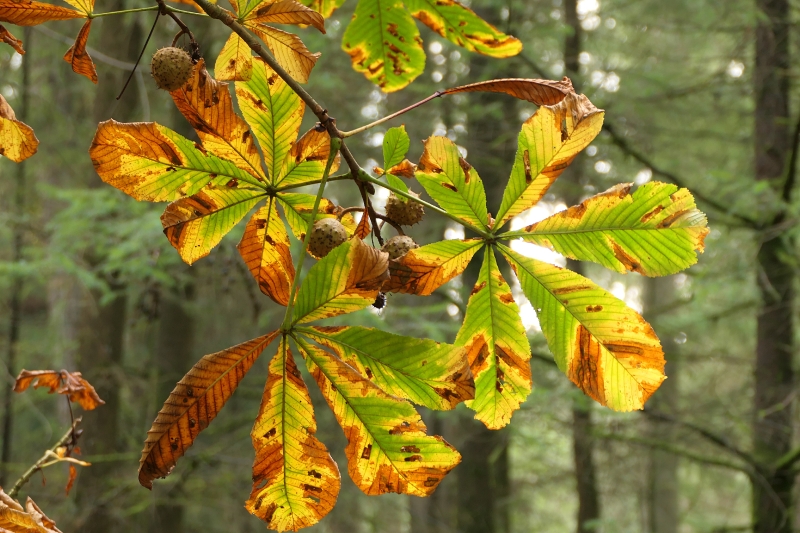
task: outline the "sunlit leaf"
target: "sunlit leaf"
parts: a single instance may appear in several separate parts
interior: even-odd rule
[[[301,193],[280,193],[277,197],[284,210],[287,222],[292,232],[298,240],[303,241],[310,221],[316,195]],[[322,198],[319,207],[315,220],[337,216],[342,209],[328,199]],[[344,225],[350,235],[354,234],[357,226],[353,217],[349,213],[340,218],[340,222]]]
[[[259,413],[251,433],[256,455],[253,466],[253,488],[246,504],[248,511],[265,521],[270,529],[281,531],[293,531],[316,524],[334,507],[340,487],[339,469],[322,442],[315,437],[316,425],[311,399],[284,337],[279,345],[277,354],[271,361]]]
[[[310,183],[321,180],[330,154],[330,135],[325,131],[318,131],[312,128],[297,140],[291,147],[275,180],[276,184],[282,187]],[[332,164],[330,171],[332,173],[339,169],[341,155],[337,153]]]
[[[250,48],[241,38],[238,34],[232,32],[229,38],[224,45],[217,58],[214,68],[214,74],[217,80],[224,81],[245,81],[249,80],[252,74],[253,62],[252,52]]]
[[[324,19],[321,14],[310,8],[295,0],[279,0],[275,1],[267,1],[263,2],[254,10],[247,15],[246,20],[259,23],[274,24],[310,25],[314,27],[322,33],[325,33]]]
[[[516,38],[506,35],[478,16],[471,10],[455,0],[405,0],[405,5],[414,17],[445,38],[467,50],[498,58],[503,58],[517,55],[522,49],[522,43]]]
[[[533,103],[538,106],[555,105],[562,101],[569,94],[574,92],[573,86],[568,78],[558,81],[535,79],[525,79],[512,78],[508,79],[499,79],[475,83],[448,89],[441,91],[444,95],[468,92],[488,92],[503,93]]]
[[[222,186],[209,185],[190,197],[180,199],[168,205],[161,217],[164,233],[186,263],[191,264],[207,255],[235,225],[239,223],[253,207],[267,195],[262,189],[246,185],[227,184]]]
[[[382,143],[384,163],[384,168],[388,169],[398,164],[404,160],[408,152],[410,145],[410,140],[403,124],[402,126],[390,128],[384,135]]]
[[[64,0],[68,3],[83,13],[87,15],[92,13],[94,8],[95,2],[94,0]]]
[[[388,278],[388,254],[371,247],[357,238],[353,238],[334,249],[312,267],[303,282],[296,297],[293,323],[303,323],[353,312],[368,306],[374,302],[383,284]]]
[[[427,245],[411,250],[399,259],[390,261],[390,278],[384,286],[384,292],[394,292],[407,293],[425,296],[429,295],[435,290],[464,271],[472,258],[484,244],[479,238],[469,240],[446,240]]]
[[[598,134],[602,128],[604,112],[598,109],[584,96],[578,96],[573,93],[556,105],[540,107],[534,115],[524,123],[518,141],[518,149],[513,169],[496,218],[496,228],[501,227],[512,218],[536,204],[544,195],[552,184],[583,149],[587,147]]]
[[[593,261],[618,272],[634,271],[647,276],[662,276],[677,273],[697,262],[696,252],[704,251],[703,241],[708,232],[706,216],[695,207],[694,199],[687,189],[680,189],[675,185],[656,182],[649,182],[630,194],[631,184],[620,184],[575,206],[531,225],[518,232],[511,232],[505,236],[520,236],[528,241],[547,246],[572,259]]]
[[[243,115],[250,125],[261,146],[271,181],[274,185],[282,167],[285,163],[285,159],[298,135],[303,116],[305,105],[299,97],[261,58],[253,58],[252,74],[249,80],[243,83],[236,83],[236,92],[239,105]]]
[[[217,353],[206,355],[180,380],[159,412],[148,434],[140,460],[139,483],[150,489],[154,479],[167,476],[173,469],[177,461],[193,443],[200,432],[206,428],[224,406],[261,353],[278,335],[277,331]]]
[[[70,63],[73,71],[86,77],[96,84],[99,82],[94,63],[86,50],[86,46],[88,39],[92,21],[94,19],[90,19],[85,22],[78,35],[74,44],[68,49],[63,58],[66,62]]]
[[[299,83],[307,83],[310,73],[321,54],[310,52],[298,36],[266,25],[253,22],[247,22],[246,27],[255,32],[267,46],[280,65]]]
[[[374,329],[359,327],[316,327],[312,328],[299,328],[299,332],[321,344],[388,394],[406,399],[429,408],[441,410],[453,409],[457,404],[474,397],[475,388],[463,348],[430,340],[405,337]]]
[[[24,509],[18,501],[8,496],[0,487],[0,532],[23,533],[62,533],[56,526],[55,522],[49,519],[29,496]]]
[[[307,365],[348,439],[346,450],[350,477],[365,494],[374,495],[394,492],[419,496],[426,496],[432,493],[446,474],[461,461],[459,453],[439,436],[426,436],[426,428],[419,415],[410,404],[386,393],[335,356],[299,339],[299,344]]]
[[[448,138],[434,135],[424,142],[425,149],[417,167],[416,177],[432,198],[451,214],[456,216],[469,223],[487,228],[489,224],[486,203],[486,194],[481,180],[476,170],[461,156],[457,146]]]
[[[466,404],[477,413],[475,417],[491,429],[498,429],[508,424],[513,413],[528,396],[532,387],[530,364],[530,346],[520,316],[520,310],[513,297],[509,286],[498,267],[492,247],[486,247],[483,265],[468,302],[464,323],[458,333],[455,344],[465,347],[475,381],[475,399]]]
[[[266,181],[266,176],[262,167],[260,157],[248,124],[236,114],[227,83],[219,82],[210,76],[205,67],[202,59],[195,65],[192,78],[182,87],[170,93],[177,107],[196,131],[205,149],[217,156],[233,163],[259,180]]]
[[[126,124],[110,120],[100,123],[90,149],[90,155],[96,170],[102,180],[138,200],[158,201],[173,201],[196,193],[206,186],[222,187],[240,182],[260,187],[260,182],[250,174],[242,170],[230,162],[208,154],[198,145],[163,126],[153,123],[134,123]]]
[[[649,324],[624,303],[579,274],[536,260],[524,257],[501,245],[500,249],[515,270],[524,293],[536,310],[544,335],[560,369],[589,396],[601,404],[618,411],[629,411],[643,408],[644,404],[665,378],[663,371],[665,362],[659,340]]]
[[[68,396],[70,401],[79,403],[84,410],[92,410],[105,403],[99,396],[93,386],[82,376],[81,372],[69,372],[65,370],[58,371],[52,370],[40,370],[34,371],[22,370],[15,380],[14,391],[18,393],[25,392],[32,384],[35,390],[43,386],[49,388],[49,394],[56,393]]]
[[[238,249],[253,276],[256,280],[262,292],[270,297],[278,304],[286,306],[289,301],[289,290],[295,275],[295,271],[291,255],[289,239],[283,222],[278,215],[275,198],[270,198],[265,206],[256,211],[247,225]]]
[[[0,24],[0,41],[1,41],[11,46],[15,51],[21,55],[24,55],[25,53],[23,46],[23,41],[17,38],[13,35],[4,27]]]
[[[33,129],[27,125],[17,120],[13,110],[2,95],[0,93],[0,155],[18,163],[32,156],[37,152],[39,142],[34,133]]]
[[[413,19],[401,0],[359,0],[354,16],[343,37],[343,48],[351,57],[352,65],[355,70],[364,74],[367,79],[379,86],[386,92],[392,92],[404,88],[423,72],[425,65],[425,54],[418,29]]]
[[[336,9],[340,7],[347,0],[300,0],[301,3],[321,14],[325,18],[329,18]]]
[[[41,24],[49,21],[73,19],[74,18],[85,18],[84,14],[78,11],[50,4],[29,0],[0,0],[0,22],[8,22],[20,26],[32,26]]]

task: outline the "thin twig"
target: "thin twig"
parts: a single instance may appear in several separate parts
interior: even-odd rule
[[[156,12],[156,16],[153,24],[145,42],[137,59],[137,60],[132,69],[129,76],[120,93],[116,99],[120,100],[130,82],[134,75],[149,42],[153,34],[159,19],[161,13],[160,10]]]
[[[45,466],[48,460],[52,459],[52,454],[60,447],[70,444],[74,444],[75,440],[75,431],[81,420],[81,417],[75,419],[71,427],[50,449],[46,450],[42,457],[33,464],[15,483],[11,490],[7,493],[11,498],[15,498],[19,491],[30,479],[35,473]]]

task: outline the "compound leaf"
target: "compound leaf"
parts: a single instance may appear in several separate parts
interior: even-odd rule
[[[467,50],[489,56],[499,58],[511,57],[520,53],[522,49],[522,43],[516,38],[506,35],[455,0],[405,0],[405,5],[413,16],[443,37]]]
[[[89,152],[96,170],[102,180],[136,199],[156,202],[177,200],[196,193],[206,186],[216,186],[237,185],[240,181],[261,188],[259,180],[230,162],[204,152],[202,147],[163,126],[153,123],[120,123],[110,119],[99,124]]]
[[[245,229],[243,236],[238,246],[238,250],[263,293],[267,295],[275,302],[284,306],[288,305],[290,288],[295,276],[295,271],[291,255],[289,239],[283,222],[280,218],[276,208],[276,202],[275,198],[270,198],[267,204],[255,212]]]
[[[252,127],[253,132],[260,144],[271,182],[275,184],[285,160],[299,133],[305,105],[299,97],[261,58],[253,58],[252,73],[249,81],[236,83],[236,92],[239,105],[244,117]]]
[[[329,134],[325,131],[318,131],[314,127],[300,137],[291,147],[275,180],[275,184],[282,187],[293,186],[317,182],[322,179],[331,148]],[[330,171],[332,173],[339,169],[341,155],[337,153],[332,164]]]
[[[296,296],[293,323],[303,323],[353,312],[368,306],[374,302],[383,284],[388,278],[388,254],[363,243],[361,239],[354,237],[334,249],[312,267],[304,280]]]
[[[37,152],[39,142],[34,133],[33,129],[29,126],[17,120],[13,110],[2,95],[0,95],[0,155],[18,163],[32,156]]]
[[[488,214],[486,204],[486,196],[483,184],[476,170],[461,156],[457,146],[448,137],[434,136],[427,139],[424,144],[424,150],[418,165],[416,175],[417,179],[436,202],[451,214],[460,218],[468,223],[488,229]]]
[[[466,404],[477,413],[475,417],[491,429],[500,429],[509,423],[513,413],[528,396],[532,388],[530,364],[530,346],[520,316],[519,308],[514,300],[509,286],[499,269],[492,248],[486,246],[483,265],[469,299],[463,324],[457,335],[455,344],[465,347],[475,382],[475,399]]]
[[[216,81],[206,70],[204,60],[201,59],[195,66],[192,77],[184,86],[170,93],[177,107],[196,131],[205,149],[217,156],[231,162],[258,180],[267,181],[262,167],[260,157],[248,124],[236,114],[227,83]]]
[[[659,340],[649,324],[624,303],[579,274],[536,260],[524,257],[501,245],[500,249],[516,272],[523,291],[537,311],[543,333],[559,367],[584,392],[599,403],[618,411],[629,411],[643,408],[644,404],[665,378],[663,371],[665,362]]]
[[[343,36],[343,48],[351,57],[352,65],[355,70],[364,74],[367,79],[381,87],[382,91],[389,92],[400,90],[409,84],[425,70],[425,54],[418,29],[413,19],[401,0],[359,0],[352,20]]]
[[[30,0],[0,0],[0,22],[6,22],[14,24],[18,26],[32,26],[51,21],[72,19],[77,18],[85,18],[85,14],[79,11],[49,4]]]
[[[239,187],[235,184],[220,186],[209,185],[191,197],[183,198],[168,205],[161,217],[164,233],[186,263],[191,264],[207,255],[221,240],[266,194],[262,189],[248,186]]]
[[[512,173],[504,194],[496,219],[496,227],[499,228],[512,218],[536,204],[544,195],[551,185],[582,150],[588,146],[601,130],[604,113],[598,109],[584,96],[571,93],[556,106],[541,106],[535,114],[524,123],[518,141],[518,148]]]
[[[575,206],[531,225],[518,232],[511,232],[504,237],[520,236],[525,240],[549,247],[569,258],[596,262],[612,270],[622,273],[633,271],[649,276],[662,276],[677,273],[697,262],[696,252],[704,251],[704,239],[708,232],[706,216],[695,207],[694,199],[687,189],[680,189],[675,185],[650,181],[631,194],[631,184],[620,184]]]
[[[270,363],[267,379],[258,416],[252,429],[251,436],[256,455],[253,466],[253,487],[246,505],[248,511],[266,522],[268,527],[280,531],[293,531],[316,524],[334,507],[340,487],[340,476],[338,468],[325,447],[315,436],[317,428],[310,396],[292,356],[285,337],[279,344],[277,354]]]
[[[148,434],[140,460],[139,481],[145,488],[152,488],[153,479],[167,476],[197,437],[219,413],[264,349],[279,335],[276,331],[269,334],[238,345],[223,351],[204,356],[178,383],[159,412]]]
[[[348,459],[348,470],[351,478],[362,491],[369,495],[396,493],[426,496],[432,493],[446,474],[460,462],[460,454],[441,437],[427,435],[425,426],[420,416],[409,403],[389,395],[334,355],[307,343],[300,339],[298,343],[307,365],[343,430],[348,441],[345,452]]]
[[[409,400],[432,409],[443,410],[453,409],[457,404],[474,397],[475,388],[463,348],[430,340],[406,337],[375,329],[359,327],[314,327],[310,328],[298,328],[299,332],[324,346],[344,362],[352,367],[388,394]]]
[[[483,241],[478,238],[468,240],[447,240],[434,243],[411,250],[399,259],[390,261],[390,278],[384,286],[385,292],[394,292],[414,294],[424,296],[429,295],[435,290],[464,271],[472,258],[483,245]]]

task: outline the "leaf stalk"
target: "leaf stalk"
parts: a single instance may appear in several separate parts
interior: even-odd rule
[[[353,130],[341,132],[342,138],[346,138],[363,132],[391,120],[427,103],[432,100],[443,96],[445,93],[437,91],[435,93],[424,99],[407,107],[382,118]]]

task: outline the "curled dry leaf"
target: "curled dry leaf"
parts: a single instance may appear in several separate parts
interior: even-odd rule
[[[180,380],[159,412],[147,436],[140,461],[139,482],[143,487],[152,488],[153,479],[167,476],[174,467],[177,461],[193,443],[199,433],[207,427],[223,407],[262,352],[279,335],[277,331],[216,353],[206,355]]]
[[[514,78],[493,80],[475,83],[444,90],[440,93],[444,95],[468,92],[488,92],[503,93],[533,103],[538,106],[559,104],[568,94],[575,92],[569,78],[565,77],[560,81],[533,79],[524,79]]]
[[[4,42],[8,44],[18,53],[22,55],[26,53],[24,52],[22,40],[18,39],[13,35],[4,27],[0,24],[0,41]]]
[[[13,110],[2,95],[0,95],[0,155],[18,163],[32,156],[37,152],[39,142],[30,126],[16,120],[16,116]]]
[[[22,370],[16,379],[14,391],[20,393],[26,391],[32,384],[35,389],[42,387],[49,387],[49,393],[56,393],[67,395],[70,401],[79,403],[84,410],[92,410],[105,403],[99,396],[93,386],[83,378],[81,372],[69,372],[65,370],[58,371],[50,370],[42,370],[34,371]]]
[[[19,502],[9,496],[0,487],[0,531],[8,531],[12,533],[62,533],[56,526],[55,522],[48,518],[30,497],[27,500],[24,508]]]
[[[94,63],[86,50],[86,46],[91,26],[92,18],[85,22],[78,35],[75,42],[64,55],[63,59],[67,62],[71,64],[73,71],[86,77],[96,84],[99,82]]]

